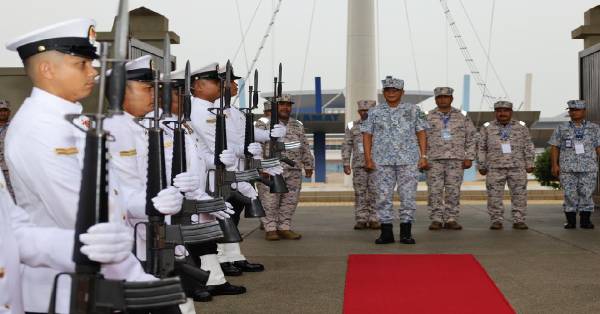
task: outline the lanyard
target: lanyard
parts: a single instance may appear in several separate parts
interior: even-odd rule
[[[451,117],[451,113],[449,112],[446,114],[439,112],[441,118],[444,126],[444,129],[447,129],[448,127],[448,123]]]
[[[500,128],[500,134],[501,138],[503,141],[507,141],[509,139],[511,131],[511,125],[510,121],[507,125]]]
[[[578,140],[583,140],[585,130],[586,122],[587,121],[583,121],[581,124],[581,127],[578,128],[571,120],[570,123],[570,127],[573,128],[575,134],[575,138]]]

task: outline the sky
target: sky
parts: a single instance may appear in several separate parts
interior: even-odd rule
[[[600,3],[589,0],[564,1],[554,0],[461,0],[448,0],[448,4],[476,65],[486,80],[492,96],[510,100],[518,106],[524,99],[525,73],[533,73],[532,108],[547,118],[564,112],[566,100],[578,98],[578,52],[583,49],[583,40],[571,40],[571,31],[583,24],[584,12]],[[463,95],[462,80],[469,70],[448,27],[439,0],[376,0],[378,76],[392,75],[404,79],[406,90],[431,90],[437,86],[455,87],[455,105],[460,106]],[[283,63],[284,90],[314,89],[314,76],[321,76],[323,89],[344,89],[345,81],[347,0],[283,0],[271,34],[267,39],[256,64],[260,75],[260,91],[270,91],[274,70],[279,62]],[[172,53],[177,56],[181,68],[189,58],[194,69],[214,61],[223,63],[228,59],[232,59],[237,74],[244,74],[257,52],[273,13],[276,0],[169,0],[130,0],[131,9],[143,6],[165,15],[170,21],[170,29],[180,35],[182,44],[172,46]],[[75,17],[90,17],[96,19],[98,32],[111,29],[118,1],[106,0],[21,0],[0,2],[0,10],[4,13],[0,23],[0,42],[5,43],[16,37],[40,27]],[[0,48],[0,67],[22,66],[16,53]],[[489,106],[481,101],[481,93],[472,78],[471,89],[471,110],[488,110]],[[426,110],[435,106],[431,98],[422,104]],[[484,52],[488,47],[491,63],[490,67]],[[492,67],[497,70],[499,81],[493,73]],[[256,16],[250,25],[251,19],[256,10]]]

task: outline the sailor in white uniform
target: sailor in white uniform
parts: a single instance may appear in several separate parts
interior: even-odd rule
[[[92,65],[92,60],[96,58],[94,20],[81,18],[49,26],[20,37],[6,45],[9,50],[17,51],[34,86],[30,96],[26,99],[14,117],[8,130],[5,142],[5,157],[8,165],[17,203],[29,214],[33,225],[44,227],[57,227],[69,230],[74,228],[79,196],[84,148],[84,133],[65,119],[65,114],[80,114],[83,108],[78,101],[88,96],[92,90],[97,72]],[[25,264],[22,268],[23,298],[26,312],[47,312],[53,280],[59,270],[51,267],[32,267]],[[115,268],[116,278],[131,280],[151,280],[155,278],[145,273],[133,255],[129,254],[126,259]],[[119,190],[114,180],[110,180],[110,221],[124,224],[126,216],[119,208]],[[57,312],[67,313],[71,290],[66,279],[58,287]],[[87,128],[86,119],[77,119],[76,123],[82,128]]]

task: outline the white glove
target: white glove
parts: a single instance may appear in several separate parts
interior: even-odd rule
[[[275,124],[273,128],[270,133],[271,137],[281,138],[285,136],[287,132],[287,130],[286,126],[283,125],[279,123],[280,124]]]
[[[163,214],[167,215],[171,215],[175,214],[179,212],[182,206],[183,200],[183,196],[177,188],[171,186],[167,188],[160,191],[152,200],[154,206],[157,210]]]
[[[185,194],[185,198],[192,200],[198,200],[209,199],[213,198],[209,196],[204,190],[199,188],[193,191],[187,192]]]
[[[258,194],[253,186],[247,182],[239,182],[237,183],[232,183],[232,188],[236,189],[243,195],[251,199],[255,199],[258,195]]]
[[[279,165],[277,166],[268,168],[264,168],[262,171],[265,173],[270,174],[268,175],[273,176],[278,175],[283,173],[283,169],[281,165]]]
[[[187,257],[185,256],[189,256],[189,252],[186,250],[185,246],[181,245],[177,245],[174,250],[174,254],[177,259],[181,259]]]
[[[220,159],[223,164],[228,168],[235,166],[237,164],[238,158],[233,150],[227,149],[228,150],[223,150],[223,151],[219,156]]]
[[[179,174],[175,177],[173,181],[173,185],[178,188],[180,192],[184,193],[191,192],[197,190],[201,187],[200,181],[201,179],[200,177],[189,172],[184,172]]]
[[[225,201],[226,207],[226,209],[222,211],[212,212],[209,214],[220,220],[222,220],[232,217],[229,215],[233,215],[235,212],[233,211],[233,207],[230,203],[226,202]]]
[[[262,151],[263,153],[262,147],[259,143],[255,142],[254,143],[250,143],[248,146],[248,151],[252,154],[254,159],[262,159]]]
[[[133,245],[133,236],[130,229],[126,226],[120,223],[99,223],[90,227],[87,232],[79,236],[79,240],[84,244],[80,249],[82,253],[88,256],[88,258],[94,261],[107,264],[110,263],[118,263],[123,261],[130,255]]]

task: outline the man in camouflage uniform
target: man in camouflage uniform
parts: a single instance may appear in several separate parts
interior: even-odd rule
[[[592,195],[595,188],[598,170],[597,157],[600,153],[600,127],[596,124],[585,120],[586,110],[586,103],[581,100],[570,100],[568,104],[569,114],[571,121],[563,123],[557,127],[548,143],[551,145],[551,152],[552,174],[560,178],[560,182],[564,191],[564,201],[563,206],[567,222],[564,227],[568,229],[576,229],[576,214],[579,210],[580,218],[580,227],[584,229],[593,229],[594,225],[590,221],[591,212],[595,209]]]
[[[11,113],[10,108],[10,104],[8,100],[0,100],[0,167],[3,173],[7,187],[8,191],[14,200],[14,194],[12,186],[10,181],[8,168],[5,161],[4,154],[4,141],[9,124],[10,115]]]
[[[485,124],[481,129],[477,156],[478,168],[481,175],[487,175],[486,184],[488,199],[488,210],[492,223],[489,229],[498,230],[503,229],[504,211],[503,200],[504,188],[507,182],[511,195],[513,225],[514,229],[524,230],[529,228],[525,223],[527,200],[527,173],[533,172],[534,166],[535,151],[527,127],[512,119],[512,103],[507,101],[499,101],[494,104],[496,120]]]
[[[362,124],[361,129],[363,136],[365,155],[365,164],[367,169],[375,172],[375,184],[377,191],[376,207],[381,226],[381,235],[374,243],[379,244],[394,243],[394,239],[392,222],[394,217],[393,206],[393,193],[396,186],[401,200],[400,217],[400,242],[404,244],[415,244],[411,231],[412,224],[416,207],[416,193],[418,181],[418,168],[423,169],[427,168],[426,143],[426,133],[427,123],[425,115],[417,105],[400,102],[404,92],[404,81],[388,76],[382,81],[383,89],[383,94],[386,101],[369,110],[367,120]]]
[[[287,127],[287,132],[283,140],[285,142],[297,141],[301,143],[301,147],[296,150],[285,151],[281,153],[281,157],[286,157],[295,162],[293,167],[286,164],[282,163],[284,169],[283,174],[289,193],[269,193],[269,187],[258,183],[260,199],[266,212],[266,217],[261,218],[262,223],[266,232],[266,239],[272,241],[274,240],[285,239],[297,240],[301,238],[301,234],[294,232],[291,228],[291,220],[297,206],[302,183],[302,169],[304,169],[306,178],[311,178],[314,167],[314,159],[304,132],[303,124],[290,116],[293,102],[291,96],[284,94],[278,99],[277,108],[272,108],[278,111],[280,122]],[[270,121],[264,121],[262,117],[256,123],[257,128],[268,130],[270,126]],[[269,145],[266,143],[263,150],[267,157],[269,153]]]
[[[368,110],[377,104],[375,100],[361,100],[357,102],[360,119],[348,123],[345,132],[344,142],[342,146],[342,156],[345,175],[353,174],[353,183],[355,194],[355,217],[356,223],[353,229],[358,230],[370,228],[373,229],[379,229],[380,225],[374,209],[375,198],[374,177],[372,173],[366,170],[364,159],[364,150],[361,130],[359,129],[368,116]]]
[[[430,215],[431,223],[428,230],[439,230],[443,228],[453,230],[459,230],[463,227],[456,221],[459,215],[460,189],[463,179],[464,169],[470,168],[475,157],[476,150],[475,129],[470,119],[466,114],[451,106],[453,99],[453,89],[449,87],[439,87],[434,89],[434,94],[437,107],[428,113],[427,120],[430,127],[427,131],[427,154],[429,158],[427,177]]]

